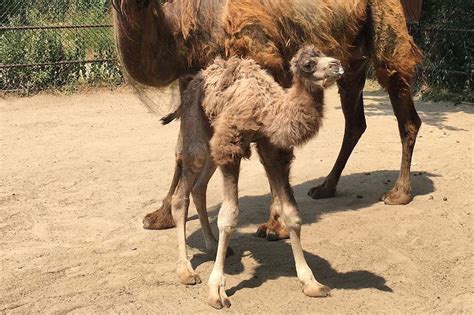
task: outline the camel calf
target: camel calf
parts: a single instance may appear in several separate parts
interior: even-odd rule
[[[343,71],[338,60],[325,56],[312,45],[299,50],[291,62],[294,82],[290,88],[284,89],[274,81],[271,75],[260,68],[254,60],[232,57],[227,61],[217,58],[213,64],[194,77],[186,88],[180,110],[163,119],[167,123],[177,116],[181,116],[181,125],[179,147],[182,171],[172,198],[172,215],[177,227],[179,254],[177,271],[180,283],[193,284],[200,282],[187,257],[185,227],[189,204],[189,195],[192,194],[202,227],[207,249],[217,249],[216,259],[209,281],[209,304],[215,308],[230,307],[230,302],[225,292],[224,263],[231,234],[236,228],[239,211],[238,204],[238,180],[241,159],[249,155],[251,142],[255,142],[260,159],[265,168],[274,197],[279,203],[277,211],[289,232],[298,278],[302,282],[304,295],[313,297],[328,296],[329,288],[317,282],[305,260],[300,240],[301,221],[289,181],[290,165],[293,159],[293,147],[303,144],[316,134],[322,122],[324,88],[332,84],[342,75]],[[217,166],[222,170],[224,184],[224,198],[218,217],[219,241],[215,240],[210,228],[206,208],[206,187]]]

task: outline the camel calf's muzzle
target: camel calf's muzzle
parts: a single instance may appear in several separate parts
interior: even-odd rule
[[[319,58],[316,71],[314,73],[314,78],[321,80],[330,80],[335,81],[341,77],[344,73],[344,71],[340,61],[334,58],[330,57],[322,57]]]
[[[342,66],[340,61],[336,59],[329,61],[329,63],[327,73],[328,77],[334,77],[338,79],[344,74],[344,70]],[[328,58],[331,59],[333,58]]]
[[[344,70],[342,66],[340,61],[334,58],[330,57],[323,56],[318,58],[316,66],[312,75],[313,77],[312,79],[320,82],[320,84],[323,88],[327,88],[333,84],[339,79],[341,78],[344,73]]]

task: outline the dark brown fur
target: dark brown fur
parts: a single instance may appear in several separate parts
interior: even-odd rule
[[[395,185],[383,198],[386,204],[405,204],[411,201],[410,164],[417,133],[421,123],[414,107],[409,88],[416,64],[420,62],[421,55],[408,33],[401,4],[398,0],[181,0],[170,1],[161,6],[157,0],[152,0],[142,5],[135,0],[114,0],[115,5],[118,9],[115,20],[116,37],[122,63],[129,74],[136,80],[147,85],[160,86],[166,85],[185,74],[194,73],[208,65],[217,55],[251,57],[269,71],[279,83],[287,88],[291,82],[289,59],[304,42],[314,44],[325,53],[341,60],[347,72],[339,82],[342,106],[346,120],[344,140],[340,153],[333,168],[322,185],[312,188],[309,193],[314,198],[334,197],[338,180],[353,149],[366,128],[363,106],[362,93],[369,61],[373,62],[380,83],[388,92],[398,121],[403,150],[400,176]],[[147,222],[149,228],[161,228],[160,222]]]

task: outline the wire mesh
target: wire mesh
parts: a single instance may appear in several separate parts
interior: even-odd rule
[[[2,0],[0,6],[0,90],[38,90],[73,85],[79,83],[93,84],[106,82],[111,83],[121,83],[121,76],[117,63],[111,20],[111,8],[110,1],[104,0]]]
[[[474,72],[474,19],[474,1],[456,0],[449,1],[441,0],[432,0],[423,2],[423,14],[419,23],[410,23],[409,28],[411,33],[424,55],[423,62],[417,80],[417,84],[422,87],[429,98],[434,99],[449,98],[461,101],[474,101],[474,96],[472,90],[472,84]]]

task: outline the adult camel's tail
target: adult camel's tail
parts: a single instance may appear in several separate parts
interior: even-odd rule
[[[415,73],[416,65],[420,63],[422,58],[422,54],[414,42],[408,31],[404,12],[400,0],[369,0],[369,13],[372,29],[372,48],[374,65],[379,82],[382,86],[387,87],[391,78],[396,75],[408,88]]]

